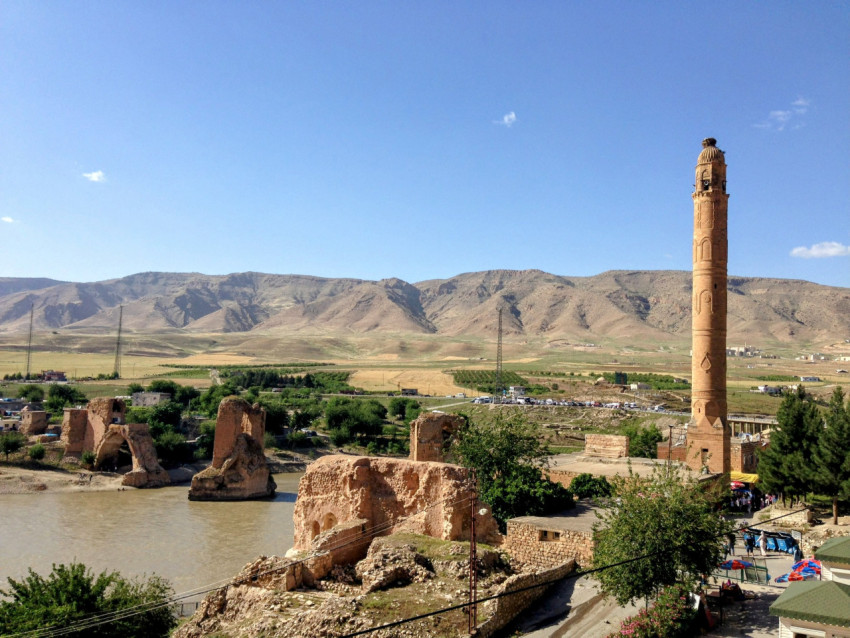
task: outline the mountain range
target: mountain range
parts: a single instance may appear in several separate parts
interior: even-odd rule
[[[107,281],[80,283],[30,278],[0,278],[0,333],[25,333],[29,329],[31,309],[35,331],[111,332],[117,329],[119,307],[123,307],[123,330],[141,333],[182,332],[186,333],[325,334],[409,333],[456,337],[494,336],[501,307],[504,335],[589,341],[601,339],[661,340],[689,338],[691,323],[691,273],[687,271],[610,271],[590,277],[567,277],[534,270],[489,270],[411,284],[396,278],[377,281],[247,272],[216,276],[193,273],[141,273]],[[728,331],[730,340],[829,343],[850,337],[850,289],[826,286],[804,281],[742,277],[728,277]]]

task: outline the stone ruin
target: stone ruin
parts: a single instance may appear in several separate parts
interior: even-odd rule
[[[472,492],[468,469],[451,464],[378,457],[356,457],[345,455],[330,455],[318,459],[309,466],[299,485],[294,514],[295,541],[293,550],[317,551],[342,545],[341,549],[331,551],[333,564],[352,562],[363,557],[373,537],[405,531],[445,540],[466,540],[470,539],[471,501]],[[476,537],[486,542],[500,542],[500,537],[495,519],[488,510],[485,515],[477,514]],[[349,537],[363,539],[359,544],[344,544]]]
[[[436,412],[421,413],[410,425],[410,459],[414,461],[429,462],[444,462],[444,449],[446,441],[460,429],[465,423],[465,419],[460,416]]]
[[[276,487],[265,458],[263,445],[265,430],[265,410],[257,404],[251,405],[245,400],[233,397],[222,400],[217,415],[212,464],[193,477],[188,497],[191,500],[215,500],[224,501],[253,499],[273,496]]]
[[[47,431],[48,423],[48,419],[46,411],[40,410],[34,410],[29,406],[25,406],[21,412],[21,423],[20,432],[26,436],[41,435]]]
[[[90,401],[86,409],[68,408],[64,409],[61,439],[65,446],[66,459],[78,460],[83,452],[89,451],[95,454],[94,468],[101,468],[115,462],[122,444],[127,443],[132,459],[132,470],[123,477],[121,484],[134,487],[157,487],[171,483],[168,474],[159,464],[152,437],[146,424],[125,424],[126,403],[121,399],[95,398]]]

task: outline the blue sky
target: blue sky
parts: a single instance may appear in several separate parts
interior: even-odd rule
[[[703,137],[716,137],[728,161],[730,275],[791,278],[850,287],[850,3],[846,2],[449,2],[119,2],[42,2],[3,0],[0,14],[0,276],[41,276],[90,282],[149,270],[221,273],[247,271],[417,281],[494,268],[535,268],[561,275],[586,276],[612,269],[691,269],[693,174]]]

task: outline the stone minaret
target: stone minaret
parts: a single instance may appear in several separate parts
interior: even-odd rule
[[[696,470],[727,474],[730,470],[730,432],[727,419],[726,376],[727,281],[727,216],[726,167],[724,153],[716,147],[716,139],[708,138],[702,142],[703,148],[697,162],[695,188],[693,195],[694,208],[692,327],[692,415],[687,438],[687,464]]]

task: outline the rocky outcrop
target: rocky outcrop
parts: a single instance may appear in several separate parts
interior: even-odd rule
[[[190,500],[218,500],[225,501],[261,498],[273,495],[276,488],[264,455],[263,442],[265,431],[265,412],[258,404],[252,406],[242,399],[228,397],[220,403],[217,416],[212,465],[194,476],[188,496]]]
[[[387,546],[379,539],[375,539],[369,548],[366,558],[356,564],[356,575],[361,580],[363,593],[366,594],[393,586],[405,585],[411,582],[423,582],[434,577],[434,568],[429,559],[416,551],[412,545],[394,546]]]
[[[188,498],[192,500],[246,500],[272,496],[277,488],[268,468],[262,445],[247,434],[238,434],[232,453],[220,467],[211,466],[193,476]]]
[[[467,468],[444,463],[425,463],[402,459],[333,455],[323,457],[311,464],[300,482],[294,513],[295,550],[311,550],[313,539],[341,523],[362,520],[364,529],[372,530],[373,537],[406,530],[444,540],[469,539],[472,491]],[[497,544],[501,539],[494,519],[489,512],[477,518],[477,537]]]

